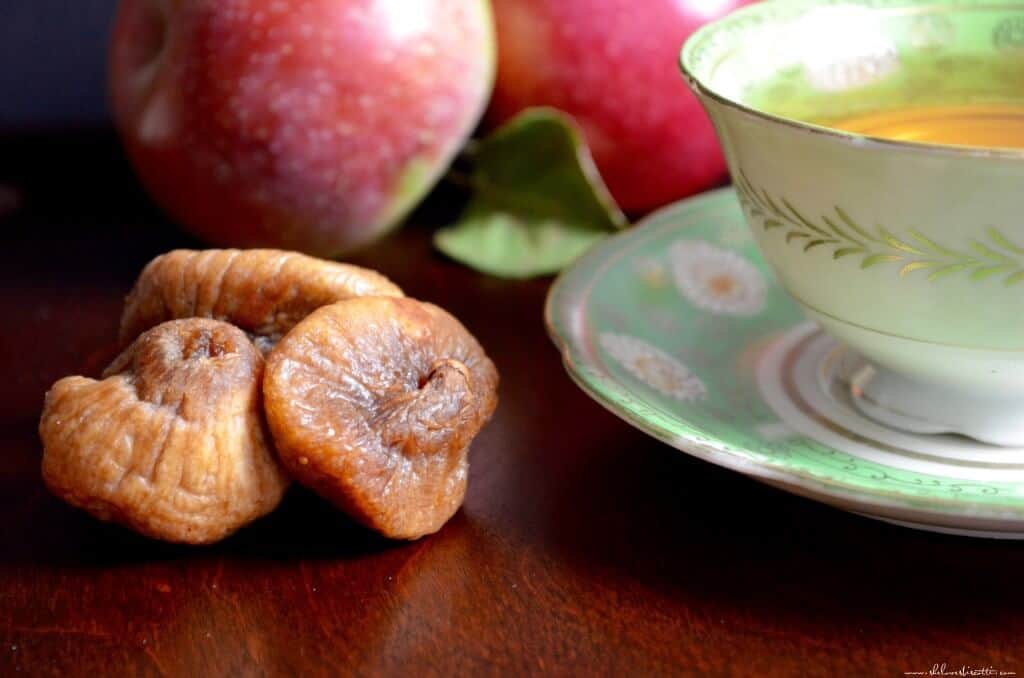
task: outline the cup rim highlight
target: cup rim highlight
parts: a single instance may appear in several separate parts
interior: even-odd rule
[[[696,52],[718,32],[760,18],[766,25],[773,22],[773,16],[789,18],[803,12],[815,12],[827,7],[847,6],[864,8],[872,12],[886,14],[931,14],[968,11],[1019,10],[1024,14],[1024,4],[1018,0],[828,0],[763,0],[756,4],[743,7],[701,27],[689,36],[682,46],[678,60],[678,64],[684,79],[694,92],[750,117],[800,130],[806,133],[828,136],[844,143],[882,151],[886,150],[968,158],[986,158],[1006,160],[1024,160],[1024,149],[990,148],[905,141],[845,131],[763,111],[724,95],[711,84],[696,74],[693,62]]]

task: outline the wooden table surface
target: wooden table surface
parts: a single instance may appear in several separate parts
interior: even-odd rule
[[[108,132],[0,139],[0,219],[5,239],[0,251],[0,395],[0,675],[660,675],[899,676],[941,665],[1024,674],[1024,545],[922,534],[858,518],[766,487],[673,450],[634,430],[583,395],[567,377],[542,325],[542,306],[550,280],[506,282],[472,273],[430,251],[430,229],[454,215],[460,196],[441,189],[404,229],[353,259],[384,272],[413,295],[448,307],[476,334],[502,372],[501,406],[472,448],[469,492],[464,507],[439,534],[414,543],[390,543],[367,533],[302,488],[294,488],[277,512],[215,547],[193,548],[155,543],[92,519],[49,496],[41,482],[36,427],[44,390],[64,374],[95,370],[111,349],[123,296],[145,261],[166,248],[197,245],[165,222],[140,192]]]

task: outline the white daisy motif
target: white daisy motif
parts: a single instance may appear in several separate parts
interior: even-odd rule
[[[604,333],[600,337],[601,347],[613,358],[634,376],[649,386],[667,396],[683,402],[693,402],[706,396],[706,388],[703,382],[678,361],[644,340],[629,335]]]
[[[765,302],[767,287],[764,278],[754,265],[737,253],[703,241],[676,241],[669,249],[669,257],[675,282],[681,294],[695,306],[716,314],[744,316],[754,315],[761,311]]]

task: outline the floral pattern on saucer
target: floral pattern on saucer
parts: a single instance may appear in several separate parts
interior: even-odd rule
[[[672,244],[669,249],[673,275],[677,287],[683,296],[698,308],[718,314],[731,315],[755,315],[764,308],[766,286],[763,276],[749,261],[737,253],[703,241],[680,240]]]
[[[646,341],[628,335],[609,333],[603,333],[600,338],[602,348],[614,359],[645,384],[667,396],[685,402],[698,400],[706,395],[706,386],[681,363]]]
[[[1000,479],[998,473],[982,481],[958,475],[954,466],[947,474],[931,474],[858,456],[792,429],[766,400],[759,386],[758,370],[781,340],[807,319],[775,280],[752,241],[737,237],[737,230],[747,228],[735,191],[724,189],[679,203],[652,215],[641,224],[594,247],[556,281],[547,299],[546,320],[550,335],[561,350],[568,371],[585,392],[623,419],[666,443],[695,456],[811,498],[882,519],[925,524],[926,529],[963,529],[1024,537],[1024,483]]]

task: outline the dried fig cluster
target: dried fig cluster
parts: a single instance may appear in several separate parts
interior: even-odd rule
[[[48,391],[40,423],[44,481],[54,494],[101,519],[115,521],[153,538],[201,544],[217,541],[276,508],[289,484],[289,475],[327,498],[359,522],[392,538],[413,539],[436,531],[459,509],[466,491],[468,446],[496,408],[498,373],[476,340],[455,318],[436,306],[408,298],[392,282],[370,270],[275,250],[179,250],[155,258],[144,270],[127,299],[121,322],[122,351],[99,380],[68,376]]]
[[[317,308],[340,300],[361,296],[403,296],[402,290],[377,272],[351,265],[317,259],[293,252],[274,250],[213,250],[200,251],[177,250],[157,257],[145,267],[127,299],[121,321],[120,336],[123,347],[146,330],[168,320],[192,317],[207,317],[229,322],[248,333],[265,354],[300,320]]]

